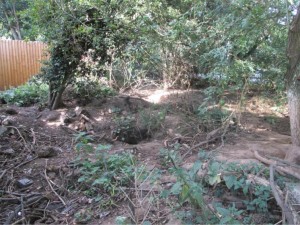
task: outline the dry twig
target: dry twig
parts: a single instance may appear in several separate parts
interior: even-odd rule
[[[29,148],[25,139],[22,135],[18,128],[14,126],[7,126],[7,128],[11,128],[16,130],[18,133],[20,137],[24,143],[24,147],[30,152],[31,152],[31,149]]]
[[[44,177],[53,193],[56,195],[63,204],[65,207],[66,205],[66,204],[62,197],[56,192],[52,186],[52,185],[49,178],[48,179],[47,173],[45,168],[44,173]]]
[[[32,127],[30,130],[31,131],[33,140],[32,143],[34,146],[36,143],[36,136],[34,131]]]

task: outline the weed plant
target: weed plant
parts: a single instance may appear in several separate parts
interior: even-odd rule
[[[148,134],[151,135],[157,130],[162,127],[162,125],[165,120],[166,115],[167,113],[167,109],[163,109],[158,111],[154,111],[153,107],[149,109],[144,109],[139,112],[139,119],[142,127],[146,129]]]
[[[41,79],[33,77],[26,83],[24,85],[1,92],[0,93],[0,98],[4,99],[8,104],[14,104],[20,106],[29,106],[35,104],[42,104],[46,103],[48,97],[48,93],[49,89],[48,85],[44,83]]]
[[[180,158],[178,158],[178,151],[173,151],[161,150],[166,165],[173,165],[168,171],[177,178],[176,183],[168,190],[163,191],[162,197],[167,198],[171,196],[177,196],[179,202],[174,204],[174,209],[179,217],[184,223],[193,224],[205,223],[214,224],[247,224],[252,221],[251,214],[256,213],[261,213],[267,216],[272,214],[270,201],[272,201],[270,187],[251,183],[248,179],[249,174],[262,176],[268,180],[268,174],[264,172],[263,166],[256,164],[241,165],[234,163],[227,164],[216,161],[211,158],[203,157],[203,152],[199,152],[199,158],[189,170],[183,168],[179,166]],[[211,195],[220,198],[225,195],[232,195],[242,199],[242,201],[246,208],[242,210],[235,207],[235,204],[223,204],[220,202],[209,203],[210,207],[207,206],[207,202],[204,201],[204,195]],[[207,164],[205,167],[203,161]],[[201,177],[197,174],[203,174]]]
[[[125,152],[118,154],[110,154],[109,151],[112,146],[106,145],[99,145],[95,146],[90,143],[92,139],[84,133],[80,133],[75,139],[77,143],[75,147],[77,153],[76,164],[80,171],[80,175],[77,181],[85,186],[85,194],[91,197],[96,201],[99,201],[102,206],[110,206],[115,205],[114,199],[120,195],[120,187],[129,186],[130,182],[133,177],[133,173],[136,162],[135,156],[130,153]],[[109,197],[105,199],[101,197],[106,195]]]

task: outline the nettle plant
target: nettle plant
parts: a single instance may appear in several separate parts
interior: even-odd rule
[[[185,169],[179,166],[181,161],[178,157],[178,151],[162,151],[160,155],[164,156],[164,163],[172,166],[168,171],[177,178],[176,183],[168,190],[163,191],[162,197],[169,198],[175,195],[178,199],[174,206],[174,210],[184,222],[191,223],[229,224],[248,223],[251,219],[251,213],[261,213],[270,214],[270,210],[271,192],[270,187],[251,183],[248,179],[249,174],[255,175],[259,174],[267,178],[267,174],[262,173],[264,170],[263,165],[253,164],[240,165],[236,163],[222,163],[214,160],[201,151],[199,154],[199,158],[189,170]],[[236,207],[235,204],[223,204],[219,202],[212,202],[210,209],[204,199],[204,195],[212,195],[218,198],[229,194],[239,198],[246,208],[242,210]]]
[[[216,161],[212,161],[209,165],[207,174],[206,181],[209,185],[215,187],[214,194],[220,197],[228,193],[241,199],[243,203],[246,207],[246,210],[238,211],[240,214],[244,216],[244,220],[249,219],[248,214],[255,213],[269,213],[270,207],[271,194],[271,190],[270,186],[266,186],[257,184],[253,184],[248,178],[249,175],[256,175],[259,173],[267,179],[268,179],[267,175],[260,172],[265,170],[262,165],[254,164],[248,164],[242,165],[235,163],[224,164]],[[231,207],[235,207],[233,204]]]
[[[132,178],[136,162],[134,155],[126,152],[118,154],[110,154],[109,151],[112,146],[106,145],[91,145],[92,138],[84,133],[79,133],[75,139],[77,143],[75,147],[77,153],[76,164],[81,172],[77,181],[86,187],[85,193],[108,206],[115,204],[113,199],[120,194],[120,187],[129,186]],[[107,199],[103,199],[100,197],[100,193],[105,193],[110,197]]]

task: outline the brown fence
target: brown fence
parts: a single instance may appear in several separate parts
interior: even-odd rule
[[[44,50],[47,46],[43,43],[39,42],[30,42],[10,40],[0,40],[0,90],[4,90],[10,87],[14,87],[20,85],[24,83],[32,76],[36,74],[40,71],[41,64],[40,62],[44,57]]]

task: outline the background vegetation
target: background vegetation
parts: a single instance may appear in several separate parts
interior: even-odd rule
[[[282,93],[285,89],[284,76],[287,65],[285,53],[287,42],[288,27],[297,5],[297,1],[247,1],[243,0],[227,1],[216,0],[212,1],[202,1],[188,0],[184,1],[116,0],[105,2],[100,0],[28,1],[3,0],[0,4],[0,23],[2,35],[14,37],[14,24],[18,24],[23,39],[42,40],[48,43],[51,55],[42,72],[44,81],[50,85],[50,93],[49,106],[56,109],[61,103],[61,96],[67,85],[76,83],[77,77],[93,76],[105,78],[108,85],[117,89],[122,89],[133,86],[140,86],[155,82],[162,83],[165,88],[175,87],[184,88],[191,86],[197,87],[210,86],[206,91],[216,98],[223,93],[224,89],[235,92],[254,87],[260,90]]]

